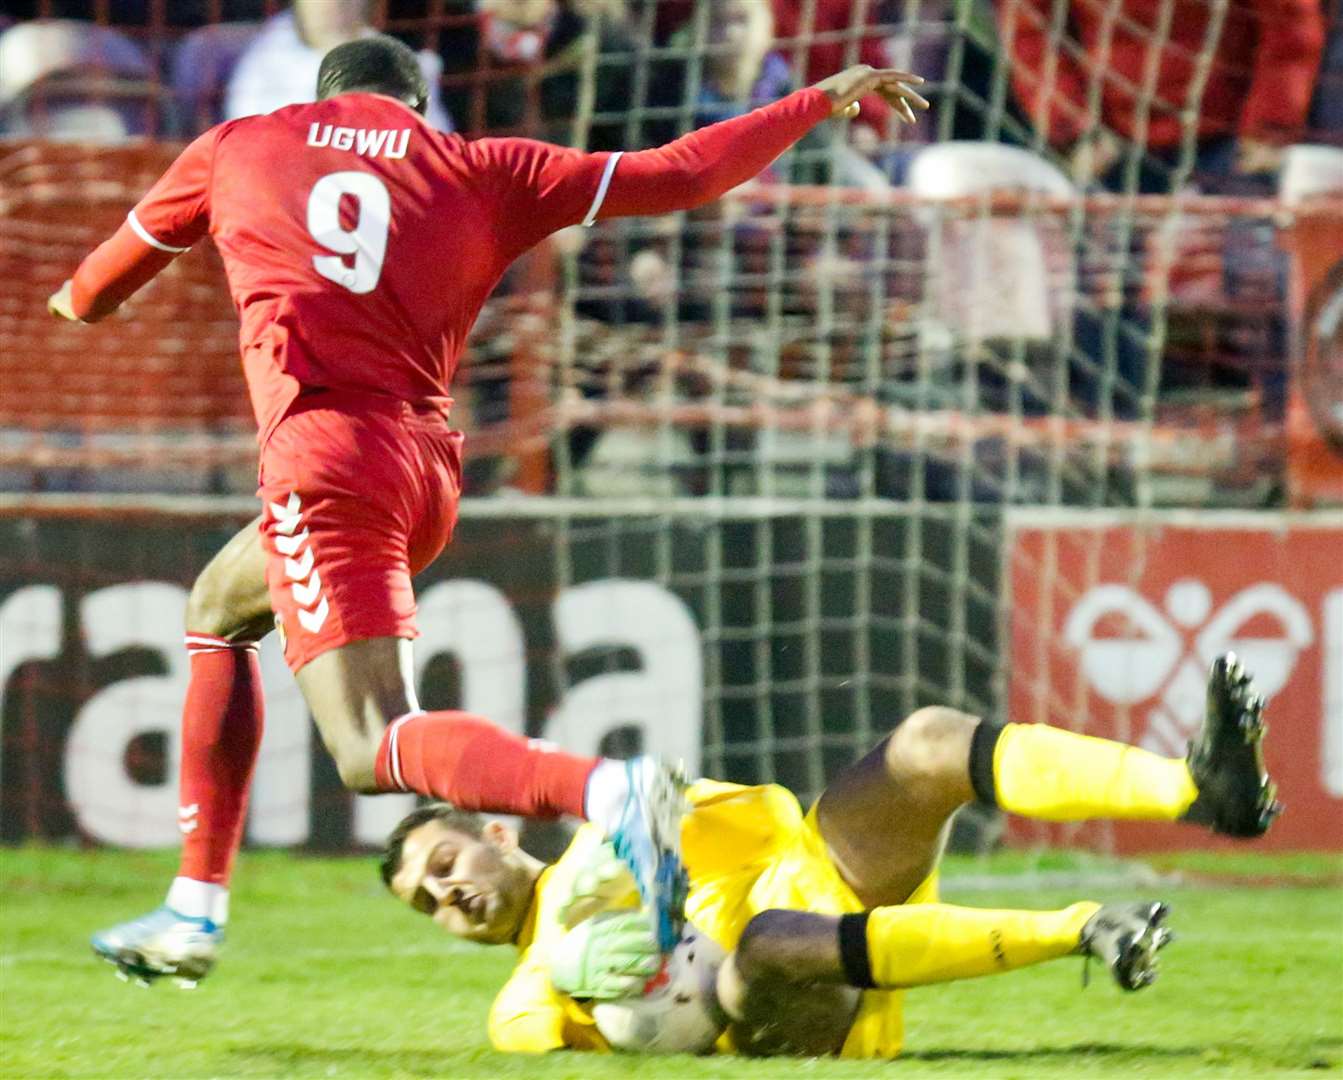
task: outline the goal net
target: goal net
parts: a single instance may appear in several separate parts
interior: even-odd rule
[[[465,4],[374,4],[379,23],[444,59],[443,102],[461,131],[525,133],[600,150],[662,141],[856,62],[891,63],[923,73],[932,109],[911,129],[868,101],[858,125],[825,124],[750,185],[699,211],[561,233],[516,266],[479,321],[456,390],[456,417],[470,439],[463,531],[421,585],[425,701],[476,708],[517,729],[585,750],[660,749],[726,780],[785,782],[804,799],[916,707],[942,703],[998,719],[1042,720],[1182,753],[1205,653],[1265,641],[1259,664],[1284,695],[1300,694],[1323,777],[1339,777],[1343,681],[1324,652],[1343,624],[1323,550],[1339,541],[1339,520],[1286,510],[1340,499],[1339,462],[1330,445],[1338,340],[1329,273],[1343,221],[1326,100],[1331,68],[1309,77],[1322,88],[1275,180],[1239,177],[1217,158],[1205,95],[1252,83],[1231,4],[1210,3],[1200,27],[1134,22],[1120,0],[664,2],[566,4],[572,39],[551,49],[542,26],[505,37]],[[210,244],[183,257],[114,319],[95,328],[54,323],[43,301],[173,157],[172,140],[105,146],[27,138],[0,144],[0,487],[0,624],[6,637],[3,778],[7,828],[17,836],[80,831],[132,843],[170,782],[179,669],[160,625],[226,529],[247,520],[255,454],[222,269]],[[311,842],[319,818],[331,845],[372,840],[390,810],[309,814],[317,799],[348,807],[309,741],[299,701],[277,681],[266,762],[314,771],[306,826],[291,792],[253,800],[253,839]],[[150,58],[137,84],[160,111],[156,135],[185,137],[217,117],[209,94],[183,103],[171,56],[223,27],[177,25],[157,7],[148,25],[110,26]],[[129,777],[102,806],[50,808],[82,753]],[[54,75],[9,100],[34,131],[63,105]],[[1094,829],[1030,835],[1108,849],[1129,846],[1122,833]],[[1130,82],[1115,52],[1131,46],[1150,58]],[[1279,569],[1245,579],[1234,546]],[[1296,356],[1312,358],[1312,400],[1302,398]],[[97,832],[99,815],[129,823],[113,837]],[[115,689],[160,679],[148,699]]]

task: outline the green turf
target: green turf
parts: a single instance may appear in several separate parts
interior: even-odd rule
[[[120,983],[87,950],[89,931],[152,907],[173,870],[171,856],[43,849],[0,850],[0,1076],[13,1077],[428,1077],[769,1077],[952,1076],[1041,1078],[1317,1075],[1343,1067],[1343,896],[1339,859],[1315,858],[1162,859],[1157,893],[1172,901],[1177,933],[1158,984],[1137,995],[1123,995],[1097,970],[1088,989],[1081,988],[1081,961],[1069,960],[1006,976],[914,991],[907,996],[907,1053],[897,1063],[610,1057],[563,1053],[539,1059],[498,1055],[489,1049],[483,1028],[488,1003],[510,966],[510,951],[459,945],[382,894],[371,859],[317,860],[270,853],[246,855],[235,885],[232,937],[222,966],[194,993],[163,984],[148,991]],[[948,899],[979,905],[1053,906],[1079,898],[1078,889],[1031,889],[1013,875],[985,889],[985,873],[1094,871],[1096,860],[999,858],[951,863]],[[1237,880],[1285,879],[1285,887],[1252,887],[1215,881],[1224,866]],[[1110,886],[1096,898],[1146,895],[1152,888]],[[975,889],[956,888],[957,873],[975,877]],[[1181,871],[1190,884],[1169,883]]]

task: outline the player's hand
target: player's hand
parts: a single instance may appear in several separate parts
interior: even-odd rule
[[[72,291],[72,280],[67,279],[57,291],[50,296],[47,302],[48,310],[51,314],[69,321],[78,322],[82,321],[75,314],[73,310]]]
[[[894,69],[877,69],[867,65],[856,65],[814,84],[815,88],[826,92],[832,103],[832,116],[854,119],[859,115],[859,100],[871,93],[876,93],[892,105],[898,118],[905,123],[914,124],[916,120],[914,109],[927,110],[930,103],[911,87],[924,83],[924,79],[916,75]]]
[[[663,961],[647,912],[636,910],[622,910],[601,914],[585,920],[561,938],[552,955],[550,967],[551,982],[556,989],[573,997],[596,1000],[612,1000],[638,993],[649,979],[656,975]]]
[[[625,863],[617,855],[609,839],[593,847],[585,859],[575,866],[567,886],[567,892],[562,896],[556,909],[559,918],[566,929],[572,929],[599,912],[607,910],[637,896],[637,887]],[[559,881],[551,887],[563,886]]]

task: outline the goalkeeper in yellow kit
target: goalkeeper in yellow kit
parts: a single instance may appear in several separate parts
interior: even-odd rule
[[[705,780],[692,784],[682,830],[682,856],[690,878],[687,919],[727,952],[707,995],[722,1023],[720,1051],[895,1057],[903,1042],[901,994],[908,987],[1001,972],[1074,953],[1098,957],[1126,990],[1140,989],[1156,976],[1156,952],[1169,940],[1163,903],[1077,904],[1056,911],[992,910],[945,905],[938,901],[937,866],[954,810],[976,797],[1019,815],[1048,820],[1121,819],[1186,822],[1232,836],[1258,837],[1281,809],[1263,763],[1262,700],[1240,663],[1230,654],[1215,662],[1209,676],[1206,721],[1185,759],[1166,759],[1134,747],[1035,724],[994,724],[942,706],[918,709],[866,756],[843,771],[805,816],[791,793],[775,785],[748,787]],[[513,943],[520,951],[519,964],[490,1009],[489,1038],[500,1051],[608,1048],[592,1016],[594,1002],[637,992],[660,961],[650,933],[633,919],[586,919],[597,909],[638,904],[596,826],[584,825],[560,860],[549,867],[519,850],[513,829],[435,804],[415,810],[390,835],[382,866],[383,879],[397,896],[460,937],[487,943]]]

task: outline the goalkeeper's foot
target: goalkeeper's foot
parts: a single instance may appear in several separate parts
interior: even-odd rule
[[[141,917],[103,930],[93,935],[91,943],[96,954],[116,966],[119,977],[145,985],[165,976],[172,976],[182,987],[192,987],[212,969],[224,937],[224,929],[209,919],[188,917],[164,905]]]
[[[671,952],[679,941],[685,921],[684,907],[688,890],[688,880],[680,855],[681,821],[687,809],[685,776],[647,756],[640,756],[626,762],[628,794],[619,824],[610,837],[617,855],[630,869],[643,899],[652,913],[659,947],[665,952]]]
[[[1188,767],[1199,793],[1183,819],[1235,837],[1256,837],[1264,834],[1283,807],[1276,798],[1276,785],[1269,779],[1263,757],[1263,741],[1267,729],[1263,717],[1263,699],[1254,686],[1252,678],[1232,652],[1216,659],[1209,674],[1205,722],[1197,737],[1190,743],[1187,758]]]
[[[1103,905],[1084,926],[1077,951],[1101,961],[1110,970],[1119,986],[1125,990],[1135,991],[1152,983],[1158,975],[1157,953],[1173,939],[1172,932],[1163,925],[1169,909],[1163,902],[1148,901]]]

